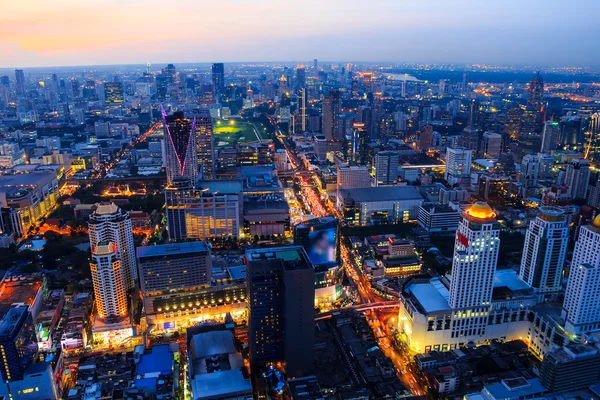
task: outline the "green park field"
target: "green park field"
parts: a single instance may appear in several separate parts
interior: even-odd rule
[[[235,146],[237,144],[244,144],[258,142],[259,140],[255,132],[253,125],[239,120],[217,120],[214,126],[213,133],[214,133],[215,147]]]

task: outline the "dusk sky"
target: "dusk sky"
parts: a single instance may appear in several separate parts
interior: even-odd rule
[[[203,62],[266,61],[308,61],[314,58],[324,61],[361,61],[526,64],[600,66],[600,25],[597,21],[600,10],[599,0],[426,0],[421,1],[391,0],[218,0],[2,0],[0,20],[0,67],[12,68],[37,66]]]

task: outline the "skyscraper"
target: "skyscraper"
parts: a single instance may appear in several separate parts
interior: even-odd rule
[[[459,323],[453,324],[451,337],[481,335],[485,332],[492,296],[493,285],[500,245],[500,227],[490,206],[480,202],[474,204],[465,212],[457,230],[452,269],[452,275],[449,292],[448,303],[452,309],[454,318],[465,318]]]
[[[306,69],[302,66],[298,66],[296,70],[296,90],[299,91],[304,88],[306,87]]]
[[[600,282],[600,216],[596,216],[591,225],[580,227],[579,237],[575,245],[568,282],[563,305],[562,316],[565,320],[565,329],[568,333],[577,335],[600,328]]]
[[[127,316],[127,301],[124,274],[120,260],[117,244],[112,242],[101,242],[92,247],[92,253],[90,265],[94,290],[95,301],[97,314],[100,320],[105,321],[109,323],[116,322]]]
[[[104,86],[104,92],[105,104],[107,108],[113,107],[117,107],[123,104],[124,100],[123,88],[123,84],[120,82],[105,82],[103,86]]]
[[[451,184],[460,183],[464,181],[468,181],[470,172],[472,155],[472,150],[461,147],[448,147],[446,153],[446,166],[444,178]]]
[[[432,145],[433,137],[433,128],[432,126],[428,124],[423,129],[419,137],[419,149],[423,151],[426,151],[430,149]]]
[[[497,133],[487,131],[482,134],[481,152],[484,158],[491,159],[497,159],[502,151],[502,143],[503,139],[501,135]]]
[[[548,152],[557,148],[560,143],[560,135],[561,135],[559,123],[554,121],[547,121],[544,125],[542,135],[541,152]]]
[[[374,165],[375,175],[375,186],[388,185],[394,184],[398,179],[399,157],[399,153],[392,151],[383,151],[385,152],[380,152],[375,155]]]
[[[544,92],[544,82],[541,76],[539,71],[535,73],[533,78],[530,83],[528,91],[528,95],[527,104],[533,111],[535,116],[535,120],[536,124],[543,124],[545,119]]]
[[[224,94],[225,83],[224,70],[224,63],[212,63],[212,80],[216,93],[220,95]]]
[[[34,338],[33,331],[33,327],[28,306],[21,306],[9,309],[0,321],[0,371],[2,378],[2,382],[9,382],[23,379],[24,367],[23,353],[27,346],[33,344],[37,351],[37,344],[31,342]]]
[[[198,158],[196,142],[196,120],[191,120],[185,117],[183,112],[175,112],[173,115],[167,116],[163,109],[163,120],[165,128],[165,161],[168,185],[177,180],[189,180],[192,185],[196,185],[198,178]]]
[[[537,154],[528,154],[523,157],[520,168],[518,176],[518,181],[522,184],[524,188],[532,188],[537,186],[538,182],[540,166],[540,160]]]
[[[566,220],[564,211],[557,207],[540,207],[540,214],[530,224],[526,234],[519,275],[520,278],[540,293],[557,293],[561,287],[562,273],[569,240],[569,227]]]
[[[197,155],[199,167],[199,175],[202,180],[210,180],[214,179],[215,158],[214,149],[214,141],[212,120],[208,109],[200,109],[194,113],[195,118]]]
[[[322,131],[326,140],[332,140],[338,138],[339,134],[340,97],[340,93],[339,90],[333,90],[323,97],[322,112]]]
[[[16,92],[18,96],[24,96],[25,94],[25,80],[24,71],[20,69],[16,69],[15,71],[16,85]]]
[[[248,341],[252,368],[257,370],[269,363],[283,362],[289,378],[310,375],[314,367],[313,358],[314,330],[314,313],[315,277],[313,267],[304,249],[300,246],[263,249],[254,249],[246,251],[248,293],[247,298],[249,315],[248,330]]]
[[[590,178],[590,163],[584,159],[575,159],[568,164],[566,182],[569,189],[569,195],[573,198],[586,198],[588,186]]]
[[[113,203],[99,203],[94,213],[90,216],[88,225],[90,245],[92,250],[101,243],[106,242],[112,242],[116,247],[125,284],[125,290],[133,288],[137,279],[135,252],[131,220],[129,214],[123,211]]]

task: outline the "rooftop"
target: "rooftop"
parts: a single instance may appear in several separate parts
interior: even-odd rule
[[[138,258],[155,257],[159,257],[176,254],[191,254],[210,251],[206,242],[200,241],[194,242],[176,243],[152,246],[143,246],[137,247],[136,252]]]
[[[344,199],[351,198],[358,202],[390,201],[409,200],[423,200],[423,198],[419,192],[418,189],[413,186],[392,186],[388,187],[379,187],[357,188],[348,188],[339,190],[340,196]]]

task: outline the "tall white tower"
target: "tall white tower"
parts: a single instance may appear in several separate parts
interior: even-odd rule
[[[569,240],[569,230],[564,211],[557,207],[540,207],[540,214],[531,223],[526,234],[519,275],[518,276],[540,293],[554,293],[560,291],[562,274]]]
[[[452,337],[479,335],[484,335],[492,297],[494,275],[496,270],[500,241],[499,235],[500,230],[493,211],[490,206],[483,202],[479,202],[474,204],[464,212],[456,236],[449,296],[449,304],[453,312],[453,318]]]
[[[91,261],[90,265],[94,290],[97,314],[100,319],[108,322],[117,321],[127,316],[127,306],[126,291],[122,268],[116,243],[110,242],[101,242],[93,247]]]
[[[136,257],[135,252],[131,220],[128,213],[124,212],[117,206],[111,202],[109,203],[99,203],[96,210],[90,217],[88,225],[90,244],[92,250],[102,242],[113,242],[117,247],[125,281],[126,290],[133,288],[137,279]]]
[[[565,328],[569,334],[579,335],[587,331],[600,329],[600,216],[597,216],[590,226],[581,227],[578,240],[575,246],[567,288],[563,305],[562,316],[565,320]]]

